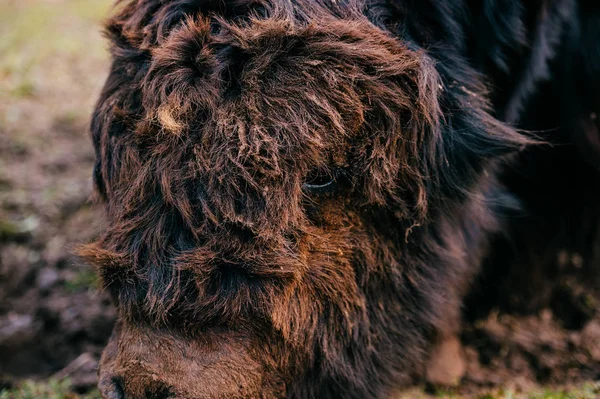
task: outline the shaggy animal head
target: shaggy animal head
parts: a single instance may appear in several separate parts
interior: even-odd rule
[[[365,7],[353,4],[323,6],[319,2],[179,1],[138,0],[121,2],[106,29],[112,44],[113,65],[91,125],[97,158],[94,174],[97,193],[106,205],[107,227],[98,241],[81,249],[80,254],[97,268],[107,290],[112,294],[121,317],[102,359],[100,386],[106,398],[177,398],[325,397],[345,392],[352,397],[375,397],[410,376],[429,336],[444,323],[449,304],[457,302],[459,287],[480,237],[494,225],[490,203],[500,198],[491,174],[497,159],[527,141],[486,114],[485,91],[472,75],[459,82],[441,73],[435,60],[413,43],[398,37],[364,15]]]

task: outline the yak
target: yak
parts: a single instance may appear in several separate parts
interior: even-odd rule
[[[104,399],[179,398],[387,398],[422,374],[434,352],[458,335],[465,297],[488,276],[514,275],[506,266],[522,251],[503,242],[513,233],[525,249],[549,243],[534,231],[552,230],[531,220],[562,220],[574,207],[568,198],[598,198],[584,187],[597,183],[600,166],[600,6],[589,0],[118,0],[105,26],[113,63],[92,117],[91,130],[96,159],[93,175],[96,196],[105,206],[105,227],[97,239],[78,250],[83,259],[95,267],[120,314],[100,363],[99,386]],[[556,195],[563,183],[574,189]]]

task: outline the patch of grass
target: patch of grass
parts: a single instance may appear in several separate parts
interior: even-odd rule
[[[40,382],[30,380],[19,383],[16,387],[0,391],[0,399],[101,399],[100,395],[97,391],[82,395],[77,394],[72,391],[71,382],[67,379],[61,381],[55,380],[51,380]]]
[[[517,392],[510,389],[500,389],[484,393],[466,395],[462,394],[458,391],[448,390],[439,390],[432,394],[427,394],[417,390],[413,390],[399,395],[394,399],[595,399],[600,398],[600,382],[595,383],[588,383],[578,387],[542,388],[526,393]]]
[[[583,387],[575,389],[545,390],[530,397],[530,399],[595,399],[600,397],[600,383],[590,384],[583,385]]]
[[[19,228],[16,224],[9,221],[0,219],[0,242],[4,240],[8,240],[12,238],[20,233],[20,229]]]
[[[17,86],[12,89],[11,93],[13,96],[20,97],[29,97],[34,95],[35,90],[35,86],[33,82],[25,79],[21,81],[20,81]]]
[[[49,1],[29,0],[20,1],[11,0],[0,2],[0,75],[0,98],[4,96],[20,98],[36,95],[36,81],[39,70],[56,59],[79,56],[84,53],[88,57],[106,58],[105,44],[98,31],[90,31],[89,24],[98,25],[99,21],[106,17],[113,0],[64,0],[57,4]]]
[[[98,278],[96,274],[93,270],[89,269],[84,269],[76,274],[73,278],[64,282],[64,285],[67,290],[71,292],[75,292],[87,290],[91,288],[98,288],[99,286]]]
[[[517,393],[511,390],[500,391],[498,394],[488,394],[476,399],[597,399],[600,395],[600,384],[588,383],[581,387],[559,388],[547,388],[528,393]]]
[[[413,391],[405,395],[398,396],[397,399],[508,399],[595,399],[600,397],[600,383],[588,383],[581,387],[575,388],[546,389],[537,391],[530,393],[516,393],[511,390],[500,390],[494,393],[489,393],[477,395],[469,395],[465,396],[448,391],[439,391],[433,395],[429,395],[418,391]],[[101,399],[100,394],[96,391],[81,395],[73,392],[71,383],[68,379],[62,380],[51,380],[45,381],[34,381],[28,380],[22,382],[13,388],[0,391],[0,399]]]

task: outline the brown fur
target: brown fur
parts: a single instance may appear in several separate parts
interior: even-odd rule
[[[98,195],[106,203],[108,226],[97,241],[81,249],[80,254],[97,268],[122,317],[103,356],[100,385],[106,398],[180,397],[184,398],[381,397],[419,372],[428,343],[438,331],[454,331],[461,299],[484,251],[488,234],[497,230],[496,212],[507,200],[494,176],[501,159],[530,141],[489,115],[486,90],[473,70],[457,64],[452,74],[439,66],[436,56],[390,34],[360,4],[323,5],[320,1],[276,2],[229,1],[225,3],[139,0],[121,2],[107,25],[114,61],[91,127],[97,154],[95,179]],[[321,192],[306,184],[315,175],[330,175],[336,181]]]

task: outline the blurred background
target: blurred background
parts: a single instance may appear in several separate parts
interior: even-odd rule
[[[97,290],[93,270],[77,261],[71,253],[76,244],[92,239],[100,227],[101,212],[88,201],[92,190],[90,178],[94,159],[88,132],[88,124],[93,105],[101,89],[108,65],[107,46],[100,32],[100,21],[107,15],[111,0],[0,0],[0,389],[5,388],[1,397],[61,398],[73,391],[83,393],[95,385],[97,358],[111,331],[115,314],[106,297]],[[20,381],[31,378],[48,380],[46,384]]]
[[[112,0],[0,0],[0,399],[100,399],[95,387],[98,359],[111,331],[116,314],[106,295],[99,291],[93,270],[76,259],[71,252],[76,245],[91,240],[101,228],[102,210],[90,201],[93,152],[88,130],[89,118],[104,81],[108,67],[107,44],[100,32],[101,21],[108,13]],[[438,397],[496,399],[590,399],[600,397],[600,385],[593,381],[600,379],[600,317],[595,299],[586,292],[565,280],[565,293],[560,302],[568,314],[575,312],[586,316],[576,328],[567,328],[554,308],[542,308],[524,316],[494,311],[465,328],[463,339],[467,359],[467,373],[461,390],[429,392]],[[557,262],[577,270],[582,261],[580,255],[559,252]],[[421,386],[401,397],[410,399],[429,397]]]

